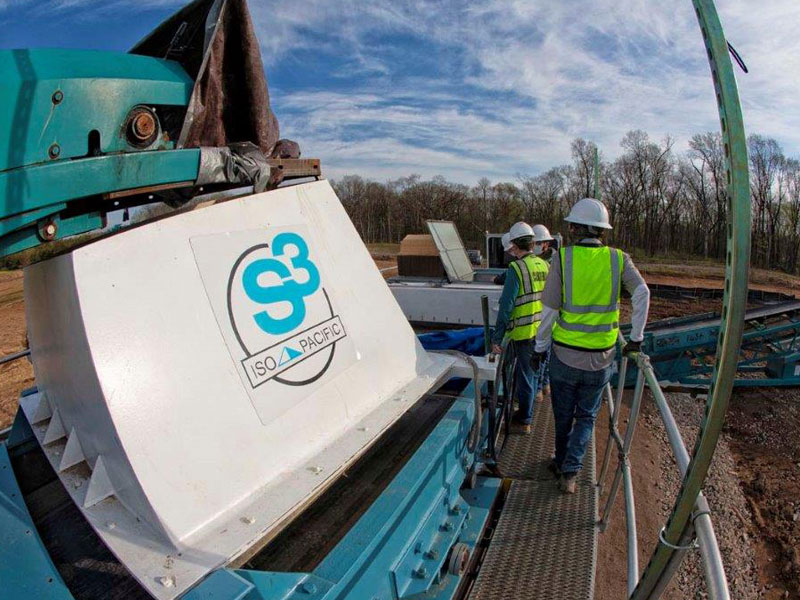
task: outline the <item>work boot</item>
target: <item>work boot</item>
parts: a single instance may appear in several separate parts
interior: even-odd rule
[[[515,431],[519,432],[523,434],[529,434],[531,431],[531,427],[530,423],[526,423],[522,414],[520,411],[515,411],[512,416],[511,420],[511,424]]]
[[[560,490],[566,494],[574,494],[576,491],[577,473],[570,473],[566,474],[562,474],[562,475],[559,481],[559,486]]]
[[[525,418],[521,412],[521,411],[517,410],[513,412],[511,419],[512,424],[523,424],[525,420]]]

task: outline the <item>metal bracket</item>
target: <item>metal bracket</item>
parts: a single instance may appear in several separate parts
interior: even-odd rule
[[[699,548],[699,545],[696,539],[693,540],[691,544],[686,546],[674,545],[670,543],[665,539],[664,535],[665,531],[665,527],[662,527],[659,533],[658,537],[660,543],[674,550],[681,551],[695,550]]]

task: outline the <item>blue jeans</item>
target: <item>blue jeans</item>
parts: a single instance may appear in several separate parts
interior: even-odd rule
[[[537,390],[537,385],[540,373],[534,371],[531,361],[534,353],[535,339],[520,341],[512,341],[517,361],[515,372],[515,388],[516,398],[519,404],[519,410],[523,423],[528,424],[532,421],[534,400]]]
[[[551,358],[550,366],[552,405],[555,423],[555,462],[563,474],[576,474],[581,468],[587,446],[592,434],[597,414],[601,406],[604,389],[611,377],[613,365],[599,371],[587,371],[573,368],[560,361],[554,352]]]
[[[548,349],[544,360],[542,364],[540,376],[539,381],[538,389],[542,389],[550,384],[550,371],[549,367],[552,349]]]

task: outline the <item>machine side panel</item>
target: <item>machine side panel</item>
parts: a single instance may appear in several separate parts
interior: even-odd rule
[[[55,466],[75,443],[68,436],[75,427],[91,467],[95,455],[102,456],[101,470],[95,469],[86,497],[97,503],[83,511],[102,538],[146,588],[159,598],[174,598],[210,569],[226,564],[283,523],[358,456],[415,401],[446,377],[454,359],[425,353],[329,184],[324,181],[281,189],[183,213],[94,242],[29,270],[33,356],[40,391],[52,400],[53,423],[58,415],[64,427],[33,427]],[[252,380],[243,368],[266,357],[283,364],[279,373]],[[150,536],[116,508],[115,497],[162,535]],[[321,314],[320,293],[330,301],[334,316]],[[26,400],[26,416],[35,421],[38,408]],[[68,470],[61,475],[68,489],[76,481]],[[247,338],[241,346],[234,337],[247,329]],[[311,357],[313,343],[325,346]],[[164,575],[164,562],[174,566]]]
[[[33,598],[45,600],[74,600],[52,562],[37,532],[27,508],[13,472],[6,445],[0,443],[0,531],[4,532],[0,549],[0,579],[3,583],[3,597],[9,600],[25,600]]]
[[[117,434],[115,425],[103,396],[95,362],[89,343],[77,284],[75,278],[73,254],[67,254],[26,268],[24,289],[27,326],[33,366],[39,391],[38,403],[48,403],[50,412],[57,407],[60,421],[65,433],[75,430],[88,466],[94,467],[98,457],[102,455],[119,500],[134,514],[152,527],[159,529],[158,519],[150,507],[141,488],[135,480],[125,475],[131,467]],[[49,423],[38,424],[38,429],[49,428]],[[160,535],[166,539],[167,534],[162,530]]]

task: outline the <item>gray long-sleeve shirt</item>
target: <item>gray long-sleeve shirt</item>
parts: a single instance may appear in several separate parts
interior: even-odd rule
[[[545,352],[552,344],[552,330],[562,304],[562,286],[560,262],[560,254],[554,254],[542,298],[543,305],[542,320],[536,336],[536,352]],[[631,319],[632,327],[630,338],[633,341],[642,341],[649,308],[650,291],[644,280],[628,254],[623,253],[623,262],[622,283],[631,294],[633,311]],[[615,358],[615,348],[604,351],[582,351],[555,344],[554,351],[559,360],[574,368],[590,371],[596,371],[608,367]],[[599,239],[581,239],[581,245],[603,245]]]

